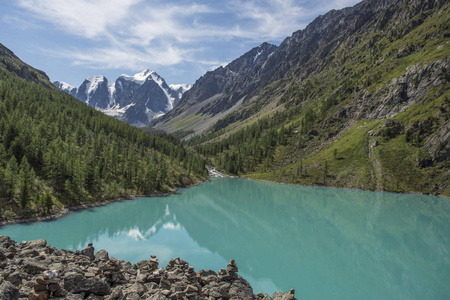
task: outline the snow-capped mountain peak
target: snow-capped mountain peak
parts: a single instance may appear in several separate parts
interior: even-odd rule
[[[65,82],[60,81],[56,81],[52,83],[59,89],[69,93],[73,91],[76,87],[69,84]]]
[[[134,125],[139,126],[143,126],[151,120],[165,114],[173,108],[179,101],[182,94],[191,86],[187,85],[173,85],[178,88],[176,90],[168,86],[164,79],[153,70],[147,69],[131,76],[124,74],[120,75],[118,79],[113,82],[101,75],[88,77],[81,85],[78,89],[73,88],[71,93],[69,90],[63,90],[85,103],[109,115]],[[61,89],[68,84],[56,83],[54,85]]]
[[[86,86],[85,92],[87,97],[89,97],[90,94],[96,90],[97,90],[98,86],[106,80],[107,82],[107,79],[102,75],[98,75],[94,76],[91,76],[87,78],[85,82]]]
[[[75,97],[77,93],[78,89],[76,87],[69,84],[65,82],[59,81],[54,81],[53,84],[56,87],[60,90]]]
[[[135,74],[136,75],[130,76],[131,75],[122,74],[120,77],[128,81],[132,81],[138,84],[142,84],[146,81],[148,77],[152,76],[152,80],[155,73],[159,78],[159,76],[155,72],[149,69],[147,69],[143,71]]]
[[[174,90],[178,93],[178,96],[181,100],[182,95],[187,91],[192,88],[192,85],[186,84],[170,84],[169,87]]]

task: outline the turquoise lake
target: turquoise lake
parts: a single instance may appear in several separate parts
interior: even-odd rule
[[[295,288],[298,299],[450,299],[450,200],[433,196],[381,193],[338,189],[294,186],[240,179],[215,178],[196,187],[179,190],[178,194],[166,197],[142,198],[113,203],[106,206],[72,213],[54,221],[12,225],[0,227],[0,234],[9,236],[18,242],[42,238],[55,247],[75,250],[84,248],[92,242],[96,250],[106,249],[111,256],[135,263],[156,254],[162,267],[172,258],[181,257],[197,269],[224,269],[231,258],[235,259],[241,275],[251,283],[255,293],[261,292],[270,294]]]

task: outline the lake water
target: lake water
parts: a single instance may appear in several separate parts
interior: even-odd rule
[[[295,288],[299,299],[450,299],[450,200],[431,196],[381,193],[336,189],[294,186],[239,179],[217,178],[192,188],[180,190],[178,194],[166,197],[142,198],[110,204],[106,206],[72,213],[54,221],[13,225],[0,227],[0,234],[7,235],[17,241],[43,238],[57,248],[82,249],[92,242],[97,250],[106,249],[111,256],[133,262],[149,258],[154,253],[164,267],[171,258],[181,257],[197,269],[224,269],[231,258],[235,259],[241,275],[251,283],[255,292],[271,293]]]

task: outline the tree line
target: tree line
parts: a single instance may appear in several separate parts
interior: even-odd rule
[[[56,90],[23,80],[15,75],[0,68],[0,192],[1,210],[28,209],[50,210],[54,204],[72,205],[95,200],[119,197],[134,194],[148,194],[168,191],[175,187],[191,184],[207,176],[204,160],[185,148],[176,138],[163,134],[150,134],[98,112],[70,96]]]

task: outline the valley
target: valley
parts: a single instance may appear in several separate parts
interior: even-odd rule
[[[0,299],[256,299],[267,300],[324,299],[443,299],[449,294],[450,198],[450,2],[441,0],[300,1],[171,2],[145,1],[76,2],[24,1],[0,3],[1,42],[0,47]],[[8,48],[11,43],[17,51],[46,67],[41,70],[32,66]],[[50,82],[53,73],[70,80]],[[181,78],[190,78],[183,84],[168,84]],[[79,87],[66,83],[78,78]]]

